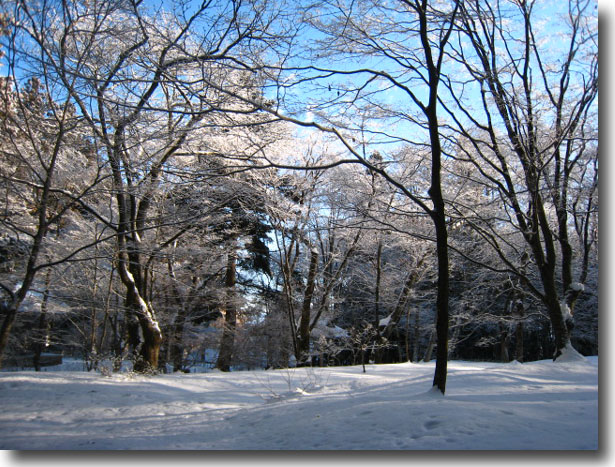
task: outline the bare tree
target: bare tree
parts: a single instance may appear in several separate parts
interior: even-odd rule
[[[173,11],[161,9],[154,11],[145,3],[136,1],[79,4],[14,2],[21,17],[19,23],[37,49],[49,77],[89,125],[96,144],[101,166],[108,170],[112,180],[112,212],[106,222],[114,228],[117,241],[117,271],[126,290],[125,307],[129,312],[131,341],[135,350],[137,371],[157,368],[162,335],[156,312],[148,299],[149,281],[146,269],[149,250],[154,248],[152,206],[161,188],[161,178],[178,153],[203,138],[206,129],[220,128],[221,122],[213,117],[221,113],[243,115],[254,110],[253,106],[230,101],[229,94],[251,95],[248,81],[241,76],[250,72],[243,59],[258,53],[260,38],[267,35],[268,21],[264,5],[228,2],[213,8],[210,2],[204,2],[195,9],[175,4]],[[212,81],[228,92],[221,93],[211,86]]]
[[[457,107],[449,107],[449,114],[460,132],[456,144],[460,159],[467,160],[496,194],[504,209],[501,218],[523,238],[533,264],[540,277],[541,288],[534,287],[522,269],[527,263],[522,252],[512,257],[507,252],[505,236],[497,230],[497,224],[486,219],[474,209],[467,209],[466,218],[482,219],[472,224],[499,256],[505,267],[518,277],[544,304],[548,312],[555,340],[555,359],[569,346],[574,303],[582,291],[588,272],[588,256],[596,240],[596,195],[598,176],[597,149],[597,128],[593,125],[598,87],[597,26],[593,2],[572,0],[564,4],[564,21],[558,20],[555,31],[537,29],[553,11],[539,11],[540,3],[531,1],[490,3],[477,1],[464,3],[459,16],[460,34],[452,56],[466,71],[471,82],[448,81]],[[581,235],[577,243],[580,259],[576,263],[571,232],[574,225]],[[554,34],[561,39],[557,46],[545,43],[544,36]]]
[[[11,16],[7,21],[9,39],[5,45],[8,64],[8,76],[0,80],[0,91],[2,103],[0,126],[1,153],[0,184],[5,202],[0,221],[1,232],[6,241],[6,256],[2,260],[6,268],[0,282],[3,298],[1,304],[3,318],[0,330],[0,359],[4,352],[19,309],[31,290],[40,271],[75,257],[88,246],[87,241],[77,241],[58,249],[58,239],[76,230],[73,222],[79,215],[78,210],[91,191],[101,180],[100,173],[90,165],[92,153],[82,122],[69,98],[58,94],[53,82],[48,80],[44,68],[36,73],[23,76],[20,70],[20,26]]]
[[[304,365],[309,361],[313,330],[323,323],[328,323],[332,318],[330,311],[334,303],[336,290],[363,233],[361,222],[349,217],[337,200],[338,189],[333,187],[334,180],[329,179],[332,173],[316,172],[305,172],[302,176],[287,174],[282,177],[283,183],[276,188],[280,193],[278,201],[270,204],[269,211],[276,234],[279,267],[297,364]]]
[[[303,104],[322,121],[297,118],[291,113],[298,110],[289,107],[286,113],[272,109],[267,109],[279,118],[334,135],[351,155],[350,159],[338,159],[319,167],[324,168],[347,163],[359,163],[383,177],[412,202],[420,206],[433,222],[437,248],[439,278],[436,303],[437,313],[437,361],[433,384],[441,393],[445,392],[448,349],[449,267],[445,206],[442,194],[441,166],[442,152],[438,114],[438,98],[446,47],[453,31],[460,2],[433,3],[426,1],[399,0],[390,6],[371,1],[341,3],[322,1],[307,12],[305,18],[324,38],[318,42],[318,49],[308,51],[312,60],[346,59],[346,65],[337,69],[325,65],[270,67],[266,69],[270,78],[278,80],[281,96],[287,93],[289,88],[306,84],[315,84],[310,101]],[[374,117],[402,119],[416,130],[420,129],[427,138],[418,144],[427,148],[431,156],[430,178],[431,182],[426,197],[419,195],[395,177],[394,173],[369,161],[356,144],[358,134],[366,129],[362,126],[353,125],[351,116],[371,110]],[[399,99],[413,107],[415,112],[411,113],[375,102],[384,89],[397,94]],[[369,133],[383,141],[412,141],[412,135],[400,136],[381,130],[377,126]],[[367,56],[388,64],[385,68],[355,65]],[[293,73],[280,82],[281,72]],[[398,24],[403,24],[403,34],[397,33]],[[343,82],[344,77],[351,77],[350,82]],[[322,99],[314,99],[314,95],[321,95]]]

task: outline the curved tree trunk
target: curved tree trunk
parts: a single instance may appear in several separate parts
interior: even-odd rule
[[[137,288],[134,286],[128,288],[126,304],[133,325],[129,327],[129,340],[131,341],[135,354],[134,371],[139,372],[146,372],[157,371],[158,367],[158,363],[159,353],[162,342],[162,333],[152,308],[147,303],[141,296]]]

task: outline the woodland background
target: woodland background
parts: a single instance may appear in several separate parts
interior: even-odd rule
[[[129,359],[135,371],[187,371],[202,364],[222,370],[411,361],[438,359],[434,383],[444,392],[447,359],[525,361],[556,357],[571,346],[585,355],[598,354],[598,51],[596,1],[373,1],[367,0],[150,2],[133,0],[83,1],[4,1],[0,7],[0,231],[1,353],[4,367],[41,366],[55,354],[81,357],[88,371],[108,361],[114,371]]]

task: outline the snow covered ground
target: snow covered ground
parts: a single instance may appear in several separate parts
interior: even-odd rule
[[[598,358],[592,357],[578,361],[517,363],[450,362],[446,396],[430,391],[434,363],[378,365],[368,365],[365,375],[360,366],[266,371],[162,375],[151,377],[117,374],[110,376],[76,371],[18,372],[0,372],[0,449],[13,450],[386,450],[594,450],[598,448]]]

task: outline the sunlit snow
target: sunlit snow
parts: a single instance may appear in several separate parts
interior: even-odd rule
[[[0,372],[0,449],[29,450],[47,449],[234,450],[258,449],[275,450],[340,450],[344,449],[411,450],[578,450],[598,449],[598,358],[590,357],[556,362],[546,361],[527,363],[450,362],[446,395],[430,390],[435,363],[368,365],[366,374],[360,366],[238,372],[160,375],[152,377],[117,374],[107,377],[100,374],[74,371],[20,372]]]

